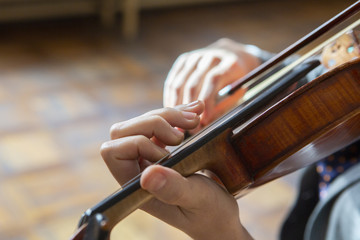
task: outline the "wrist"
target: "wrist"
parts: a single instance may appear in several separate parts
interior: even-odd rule
[[[247,229],[242,226],[240,236],[239,234],[240,238],[238,239],[245,240],[254,240],[254,239],[247,230]]]
[[[201,231],[194,231],[197,233],[193,234],[189,234],[190,237],[195,240],[216,240],[220,239],[229,240],[254,240],[247,230],[240,222],[240,218],[236,221],[225,221],[223,227],[220,226],[221,224],[216,227],[209,229],[204,228],[203,227]],[[236,222],[236,224],[233,223]]]
[[[254,240],[250,234],[244,226],[239,222],[236,228],[231,229],[230,227],[229,230],[221,239],[242,240]]]

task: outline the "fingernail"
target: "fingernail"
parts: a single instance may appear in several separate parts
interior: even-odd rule
[[[190,103],[183,105],[182,105],[181,109],[185,110],[188,109],[189,109],[197,105],[197,103],[198,105],[200,101],[199,100],[195,100],[197,101],[194,101]]]
[[[197,105],[198,104],[200,100],[196,100],[196,101],[191,102],[185,105],[188,106],[186,107]]]
[[[160,147],[158,148],[162,155],[165,156],[169,154],[169,151],[164,148]]]
[[[192,120],[196,118],[197,116],[197,114],[193,112],[182,111],[183,116],[187,119],[190,120]]]
[[[184,133],[179,130],[176,128],[172,128],[173,133],[178,137],[183,137]]]
[[[151,192],[156,192],[163,188],[166,183],[166,179],[164,175],[160,173],[155,173],[153,177],[149,179],[149,181],[147,185],[147,190]]]

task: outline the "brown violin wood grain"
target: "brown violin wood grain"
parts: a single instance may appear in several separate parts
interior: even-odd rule
[[[214,172],[231,194],[235,194],[240,190],[247,187],[252,181],[252,180],[246,168],[239,157],[230,141],[232,134],[232,130],[228,129],[213,139],[201,148],[200,148],[177,164],[173,168],[185,176],[189,176],[195,172],[203,169],[207,169]]]
[[[359,139],[360,133],[359,122],[360,124],[360,110],[355,113],[351,114],[353,116],[346,116],[344,121],[337,125],[332,129],[308,144],[275,166],[269,168],[264,172],[262,176],[258,177],[255,182],[251,186],[251,188],[261,185],[292,172],[303,167],[314,163],[314,159],[321,159],[328,156],[337,151],[345,147],[349,144]]]
[[[267,174],[279,164],[287,159],[291,159],[292,169],[284,169],[282,173],[278,172],[275,174],[277,177],[319,160],[323,155],[320,150],[331,149],[334,151],[346,145],[359,138],[359,121],[357,121],[360,107],[360,62],[357,60],[340,67],[321,76],[278,103],[263,114],[233,138],[234,145],[238,152],[240,157],[245,163],[255,180],[255,181]],[[316,145],[312,145],[313,151],[319,153],[311,155],[311,159],[308,159],[289,157],[320,139],[322,139],[322,148],[316,150]],[[346,138],[337,138],[335,135],[327,139],[335,139],[326,147],[326,141],[324,137],[333,131],[340,135],[346,135]],[[330,151],[325,151],[326,155]],[[267,176],[270,180],[272,177]]]

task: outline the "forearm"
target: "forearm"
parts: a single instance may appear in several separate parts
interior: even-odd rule
[[[227,219],[223,219],[223,226],[217,225],[217,227],[213,228],[206,229],[206,227],[201,229],[200,232],[198,226],[195,228],[193,232],[191,231],[186,233],[195,240],[216,240],[220,239],[227,240],[253,240],[252,236],[249,233],[241,224],[239,219],[235,219],[231,220]]]
[[[199,238],[195,240],[216,240],[220,239],[227,240],[254,240],[247,230],[242,226],[236,229],[232,229],[231,227],[229,227],[227,232],[224,232],[218,231],[217,234],[212,234],[211,237]]]

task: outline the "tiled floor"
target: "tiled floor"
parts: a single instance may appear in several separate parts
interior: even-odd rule
[[[102,161],[98,151],[102,142],[108,140],[108,130],[111,124],[162,106],[162,84],[176,56],[183,52],[204,46],[224,36],[248,43],[253,43],[272,51],[279,51],[349,5],[352,1],[250,1],[221,5],[147,11],[142,12],[139,38],[130,43],[121,39],[120,30],[106,32],[100,28],[95,18],[84,18],[43,22],[0,24],[0,229],[0,239],[25,240],[68,239],[74,230],[82,212],[115,190],[118,185],[112,178]],[[252,233],[260,239],[275,239],[278,227],[294,195],[294,187],[287,181],[280,180],[264,187],[240,200],[241,218]],[[141,212],[136,212],[114,230],[114,238],[123,239],[188,239],[185,235]]]

